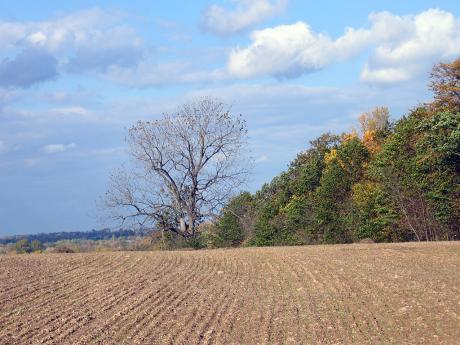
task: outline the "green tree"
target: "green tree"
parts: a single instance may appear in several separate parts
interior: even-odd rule
[[[223,210],[221,215],[217,223],[216,231],[218,239],[218,246],[228,247],[229,246],[238,246],[244,241],[248,234],[245,230],[248,226],[248,219],[252,205],[252,197],[250,193],[244,192],[230,200],[230,201]]]
[[[436,219],[446,229],[440,236],[445,239],[449,239],[460,238],[460,231],[459,227],[460,221],[460,113],[440,112],[430,117],[422,119],[416,128],[418,135],[418,140],[416,146],[417,156],[416,156],[418,172],[422,175],[421,184]]]
[[[325,243],[343,243],[352,241],[352,235],[347,223],[347,219],[351,205],[351,191],[353,184],[359,181],[363,175],[363,165],[368,162],[369,154],[367,149],[359,139],[355,136],[349,136],[344,138],[342,144],[335,150],[333,149],[325,158],[326,167],[321,178],[320,185],[315,192],[314,198],[315,202],[314,210],[315,214],[317,232]]]
[[[353,238],[358,240],[360,239],[369,238],[376,242],[395,241],[405,239],[400,237],[396,229],[395,224],[398,217],[396,213],[391,207],[388,197],[384,192],[381,185],[377,183],[368,181],[364,181],[355,184],[352,188],[352,208],[350,214],[350,226],[353,230]]]
[[[393,207],[399,214],[399,226],[405,229],[410,239],[421,240],[435,240],[452,238],[457,233],[458,205],[455,200],[458,193],[458,161],[455,154],[458,149],[458,142],[459,126],[458,115],[447,113],[433,113],[422,107],[414,110],[407,116],[398,121],[393,134],[388,139],[373,163],[371,170],[374,175],[382,184],[386,192],[390,197]]]
[[[256,245],[279,245],[317,243],[317,237],[313,225],[312,212],[313,194],[320,183],[321,176],[325,165],[323,157],[339,144],[340,140],[339,136],[327,133],[310,142],[309,149],[297,155],[296,159],[290,164],[289,169],[273,179],[271,183],[264,186],[260,192],[256,193],[257,215],[254,226],[255,236],[252,242]]]

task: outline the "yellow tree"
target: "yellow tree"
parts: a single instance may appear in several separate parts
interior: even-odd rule
[[[375,107],[372,111],[361,114],[358,119],[361,128],[360,129],[363,143],[367,148],[371,154],[378,152],[382,143],[380,139],[379,134],[389,128],[389,111],[387,107],[382,106],[380,107]]]

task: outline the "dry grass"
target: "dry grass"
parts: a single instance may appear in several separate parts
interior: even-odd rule
[[[306,344],[460,344],[460,243],[380,244],[367,244],[328,246],[257,248],[187,252],[145,252],[0,256],[0,344]]]

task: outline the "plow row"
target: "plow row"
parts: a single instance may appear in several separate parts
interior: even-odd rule
[[[456,243],[319,246],[301,247],[255,248],[226,250],[159,252],[128,252],[73,254],[21,255],[0,257],[0,344],[390,344],[456,344],[460,338],[460,244]]]

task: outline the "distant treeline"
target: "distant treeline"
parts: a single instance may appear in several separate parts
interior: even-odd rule
[[[107,229],[86,231],[68,232],[42,233],[36,234],[6,236],[0,238],[0,244],[4,244],[15,243],[24,239],[30,242],[34,241],[38,241],[42,243],[50,243],[69,240],[93,240],[91,241],[108,240],[114,238],[141,236],[148,236],[151,232],[145,229],[137,230],[126,230],[124,229],[116,230]]]

